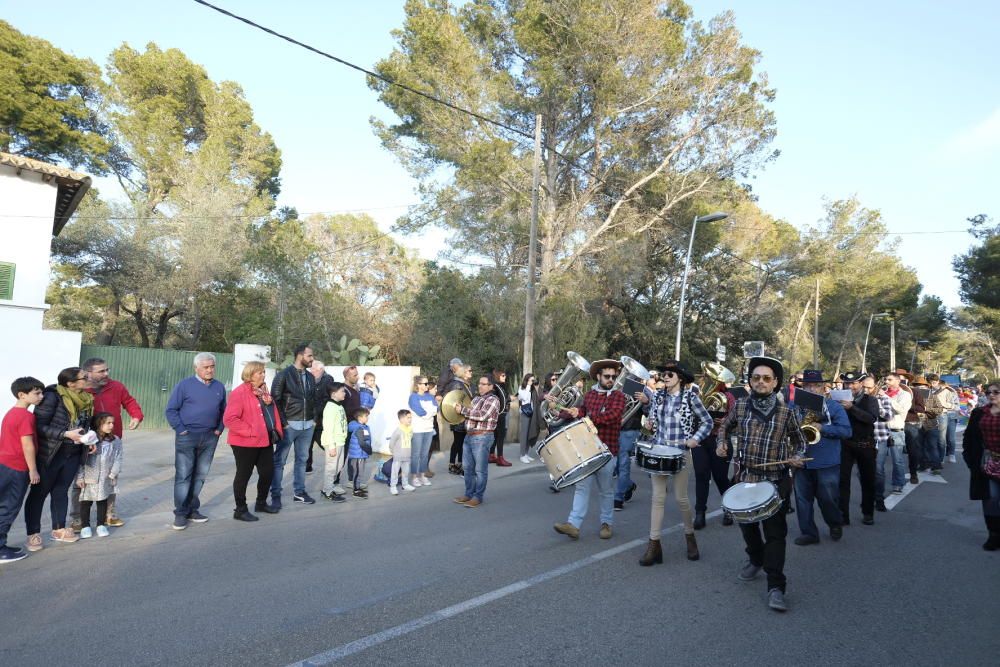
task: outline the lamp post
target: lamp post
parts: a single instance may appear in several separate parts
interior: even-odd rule
[[[920,345],[925,345],[929,344],[929,341],[920,339],[920,340],[914,339],[914,349],[913,353],[911,357],[910,372],[916,375],[916,370],[914,366],[916,360],[917,350]]]
[[[678,314],[674,358],[679,360],[685,304],[686,291],[690,264],[697,224],[700,222],[705,223],[712,222],[724,219],[728,217],[727,213],[718,212],[703,216],[696,216],[693,221],[682,281],[682,284]]]
[[[861,372],[866,373],[866,359],[868,343],[870,335],[870,331],[874,317],[887,317],[891,315],[887,311],[882,313],[874,313],[870,315],[870,317],[863,348],[863,352]]]

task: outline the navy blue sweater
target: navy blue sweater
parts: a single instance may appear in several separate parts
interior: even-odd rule
[[[223,384],[214,379],[207,385],[193,374],[177,383],[169,399],[165,412],[166,419],[175,432],[203,433],[216,430],[221,433],[224,428],[223,415],[226,405],[226,392]]]

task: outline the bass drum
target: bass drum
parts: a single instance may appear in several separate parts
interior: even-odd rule
[[[596,427],[585,417],[564,427],[536,446],[536,453],[546,465],[554,489],[558,490],[574,484],[596,472],[613,458],[607,446],[599,439]]]

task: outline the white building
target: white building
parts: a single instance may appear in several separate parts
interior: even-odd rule
[[[77,207],[92,183],[89,176],[40,161],[0,152],[0,409],[4,410],[15,401],[9,390],[14,378],[32,375],[47,385],[55,383],[59,370],[79,364],[81,337],[79,332],[43,329],[43,315],[48,308],[45,299],[50,272],[51,239],[58,235]]]

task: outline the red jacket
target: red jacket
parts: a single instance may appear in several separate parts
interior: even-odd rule
[[[137,400],[131,396],[126,387],[119,381],[109,379],[107,383],[99,389],[87,388],[87,391],[94,395],[94,413],[107,412],[115,416],[113,433],[121,439],[123,433],[123,422],[121,415],[123,408],[130,417],[141,420],[145,417]]]
[[[228,429],[228,443],[234,446],[263,448],[269,446],[270,441],[264,416],[259,402],[249,382],[244,382],[233,390],[230,394],[223,418],[223,423]],[[271,406],[274,410],[275,426],[279,436],[283,436],[283,430],[281,426],[281,418],[276,405],[273,402]]]

